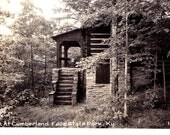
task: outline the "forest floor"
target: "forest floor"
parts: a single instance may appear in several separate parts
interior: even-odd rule
[[[73,128],[80,127],[96,127],[98,123],[96,122],[98,121],[100,116],[96,115],[96,108],[91,107],[93,108],[88,109],[86,104],[78,104],[80,105],[72,106],[55,106],[51,107],[47,106],[42,107],[29,106],[19,107],[14,110],[15,114],[15,119],[20,123],[26,122],[31,123],[36,123],[34,122],[41,123],[46,123],[46,125],[35,125],[38,127],[54,127],[52,128],[59,127],[75,127]]]
[[[61,127],[74,127],[72,128],[80,127],[97,128],[95,127],[104,128],[108,127],[111,128],[163,128],[170,128],[170,109],[162,110],[164,109],[150,109],[136,112],[129,116],[128,121],[123,124],[117,123],[116,121],[108,122],[107,118],[109,119],[108,113],[107,110],[101,112],[99,106],[93,107],[95,106],[90,106],[86,104],[80,104],[74,107],[70,106],[56,106],[52,107],[46,106],[36,106],[38,107],[32,106],[27,106],[19,107],[14,110],[15,114],[15,119],[19,122],[15,122],[19,124],[24,122],[29,123],[34,123],[36,127],[54,127],[52,128]],[[27,125],[24,126],[27,127]]]
[[[50,106],[47,98],[41,98],[38,103],[33,105],[27,104],[23,104],[19,106],[12,107],[9,111],[4,119],[0,121],[0,127],[49,127],[56,128],[60,127],[77,128],[77,127],[84,128],[170,128],[170,108],[169,104],[164,105],[158,108],[151,107],[153,101],[149,98],[149,102],[142,102],[145,101],[146,97],[151,97],[148,94],[141,92],[143,93],[138,93],[134,96],[128,98],[136,99],[128,107],[128,111],[129,115],[127,119],[122,118],[122,113],[115,110],[116,106],[120,108],[120,104],[114,101],[113,97],[108,97],[100,98],[94,103],[81,103],[74,106],[56,106],[58,105]],[[6,124],[2,123],[3,121],[10,124]],[[148,95],[144,98],[145,94]]]

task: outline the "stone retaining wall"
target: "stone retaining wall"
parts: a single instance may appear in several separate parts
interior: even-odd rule
[[[110,88],[110,84],[96,84],[95,81],[95,73],[87,73],[86,76],[87,76],[86,81],[86,87],[87,85],[86,94],[86,102],[89,103],[96,104],[99,100],[104,99],[110,96],[111,91]]]

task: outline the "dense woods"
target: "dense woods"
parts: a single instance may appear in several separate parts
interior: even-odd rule
[[[75,66],[85,69],[92,69],[97,66],[102,59],[107,58],[111,59],[115,65],[112,70],[115,71],[113,76],[121,76],[121,84],[119,87],[115,86],[115,82],[112,80],[112,87],[116,91],[114,96],[109,101],[109,105],[104,108],[107,112],[110,120],[116,123],[115,119],[119,120],[120,128],[124,123],[128,125],[128,119],[134,112],[134,110],[144,110],[148,108],[156,108],[160,103],[164,105],[168,96],[166,91],[167,87],[167,80],[170,79],[166,77],[165,66],[166,61],[170,56],[170,4],[169,0],[118,0],[120,1],[112,0],[104,1],[106,0],[63,0],[66,5],[64,12],[68,13],[66,17],[63,18],[71,19],[82,24],[81,28],[92,28],[104,25],[106,26],[111,25],[112,35],[104,44],[109,44],[109,48],[103,52],[94,56],[83,58]],[[59,33],[74,29],[77,27],[66,23],[64,23],[62,27],[60,22],[63,17],[54,18],[49,21],[39,14],[41,10],[33,5],[32,1],[26,1],[22,3],[23,8],[21,13],[16,16],[1,9],[0,10],[0,23],[5,25],[5,19],[10,18],[14,19],[14,23],[9,28],[13,34],[9,35],[4,35],[0,34],[0,108],[5,109],[7,111],[16,107],[17,106],[23,106],[27,104],[32,105],[40,105],[41,99],[43,98],[47,98],[49,92],[52,88],[51,82],[52,74],[52,68],[56,67],[56,46],[51,37],[54,31]],[[141,86],[134,84],[129,87],[128,80],[129,66],[133,66],[137,74],[132,73],[135,79],[135,77],[141,81]],[[121,69],[118,60],[122,62],[123,71]],[[108,118],[103,118],[103,122],[104,122],[108,123]],[[144,87],[146,79],[150,84]],[[144,72],[149,76],[143,76]],[[108,126],[104,123],[103,127]],[[161,60],[161,64],[159,65],[159,60]],[[58,12],[57,8],[54,12]],[[87,107],[84,111],[88,111]],[[0,120],[4,120],[2,116]],[[116,61],[115,57],[119,58]],[[136,69],[135,66],[140,68]]]
[[[54,25],[52,21],[45,20],[44,16],[37,15],[37,12],[41,12],[41,10],[37,8],[29,1],[22,3],[23,9],[21,13],[17,16],[11,13],[6,13],[3,9],[1,13],[4,18],[4,20],[9,17],[15,18],[13,25],[9,26],[9,27],[13,35],[1,35],[1,47],[0,45],[1,51],[1,72],[0,76],[1,86],[1,105],[10,104],[5,100],[9,101],[13,99],[14,103],[9,103],[15,105],[15,99],[17,95],[19,99],[22,95],[21,93],[25,93],[24,91],[31,93],[39,98],[45,96],[45,89],[49,89],[51,86],[51,70],[53,66],[54,68],[55,62],[55,45],[50,37],[52,34],[54,27],[51,27]],[[26,99],[22,99],[25,100],[26,103]],[[28,100],[29,103],[29,99]]]

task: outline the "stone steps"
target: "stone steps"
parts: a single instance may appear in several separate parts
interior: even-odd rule
[[[58,89],[56,91],[55,99],[54,103],[57,105],[72,105],[72,92],[73,86],[74,72],[70,72],[62,70],[60,73],[58,84]]]

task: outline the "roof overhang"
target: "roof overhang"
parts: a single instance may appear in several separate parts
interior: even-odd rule
[[[60,40],[68,41],[71,40],[72,41],[78,39],[76,38],[81,38],[78,36],[81,36],[83,31],[83,29],[79,28],[80,29],[76,29],[62,33],[54,36],[52,36],[53,40],[57,41]]]

